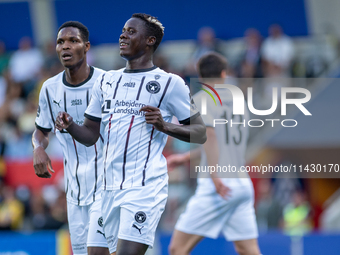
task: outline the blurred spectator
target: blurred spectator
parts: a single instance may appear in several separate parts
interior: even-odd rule
[[[20,39],[19,45],[19,49],[13,53],[12,57],[10,58],[9,67],[12,78],[15,82],[21,85],[24,93],[25,98],[34,88],[38,79],[43,63],[44,59],[42,54],[39,49],[32,47],[32,40],[28,37],[24,37]]]
[[[0,181],[4,178],[6,171],[6,165],[5,161],[3,157],[4,150],[5,148],[5,144],[2,139],[1,137],[0,140],[0,149],[1,153],[0,158]]]
[[[29,95],[25,103],[25,107],[24,112],[21,113],[18,117],[17,124],[20,130],[23,134],[31,136],[35,128],[35,120],[37,113],[38,103],[36,102],[33,94],[32,94],[30,95]]]
[[[54,203],[49,206],[49,211],[48,224],[44,227],[47,229],[57,229],[61,228],[66,225],[67,225],[67,215],[66,196],[64,192],[60,191],[59,190],[57,198],[54,202]]]
[[[315,54],[306,59],[305,64],[305,76],[308,78],[312,78],[320,76],[328,67],[328,66],[327,62],[320,56]]]
[[[35,191],[35,193],[31,196],[30,201],[30,208],[31,216],[30,214],[31,224],[33,229],[43,229],[46,224],[47,219],[46,218],[47,210],[47,206],[45,202],[41,192],[39,191]]]
[[[5,79],[9,76],[7,74],[8,72],[7,71],[10,55],[7,51],[6,53],[6,47],[4,42],[0,40],[0,107],[2,106],[5,101],[7,88],[8,81]]]
[[[281,26],[277,24],[274,24],[269,27],[269,37],[264,40],[261,51],[264,62],[264,70],[265,76],[269,77],[276,76],[286,76],[288,75],[291,64],[294,57],[294,46],[292,40],[288,36],[283,33]]]
[[[195,64],[201,56],[208,52],[213,51],[220,53],[221,53],[222,50],[219,41],[216,37],[214,29],[210,27],[203,27],[199,29],[198,34],[198,38],[197,44],[195,50],[193,54],[193,59],[195,60]]]
[[[169,63],[165,56],[158,52],[156,52],[153,59],[154,65],[155,65],[161,69],[165,70],[167,72],[171,72]]]
[[[214,51],[223,54],[222,47],[221,48],[220,42],[216,37],[214,29],[210,27],[201,27],[198,32],[196,45],[193,53],[185,69],[185,76],[187,77],[187,81],[190,77],[197,77],[196,64],[199,58],[206,53],[210,51]]]
[[[256,204],[255,208],[258,227],[260,232],[265,232],[269,230],[274,230],[280,228],[280,222],[282,218],[282,207],[281,205],[274,196],[273,187],[270,179],[260,179],[257,184],[257,189],[258,195]]]
[[[10,55],[6,50],[6,46],[4,42],[0,40],[0,76],[2,76],[3,72],[7,69],[10,57]]]
[[[312,230],[311,208],[307,200],[304,191],[298,190],[293,193],[292,202],[288,204],[284,207],[283,216],[284,226],[284,230],[286,234],[294,236],[300,236],[304,235],[308,233]]]
[[[7,83],[6,79],[4,77],[0,76],[0,108],[3,105],[6,99]]]
[[[60,62],[56,53],[56,45],[54,41],[49,41],[51,42],[47,42],[44,46],[44,61],[43,68],[45,72],[48,72],[48,74],[46,74],[46,77],[51,77],[57,74],[62,71],[63,71],[63,67]]]
[[[261,100],[259,100],[259,104],[258,109],[268,109],[271,107],[273,100],[273,89],[277,88],[278,93],[278,97],[280,100],[280,93],[282,87],[287,87],[291,86],[290,82],[292,82],[287,78],[291,76],[291,68],[294,56],[294,46],[292,40],[288,36],[284,34],[281,27],[277,24],[274,24],[269,27],[269,37],[265,39],[261,48],[262,64],[263,76],[268,79],[263,80],[263,84],[264,83],[261,87]],[[278,103],[280,106],[280,101]]]
[[[47,202],[44,198],[44,193],[40,191],[36,191],[34,195],[32,196],[30,201],[31,215],[30,214],[31,222],[31,227],[36,230],[47,229],[58,229],[62,227],[67,223],[66,204],[65,193],[59,190],[56,190],[56,196],[54,200],[49,204]]]
[[[24,214],[24,207],[22,203],[18,200],[15,197],[14,191],[12,187],[6,186],[4,184],[0,185],[0,230],[16,230],[20,228],[23,220]]]
[[[246,30],[244,39],[245,41],[245,46],[242,55],[242,57],[240,75],[241,77],[248,78],[262,77],[261,62],[261,47],[262,39],[260,34],[259,31],[253,28],[251,28]]]
[[[19,185],[16,189],[16,191],[15,191],[17,199],[23,204],[25,213],[24,214],[25,218],[21,229],[28,230],[26,229],[30,229],[28,225],[27,227],[28,218],[30,209],[29,204],[31,193],[30,189],[25,185]]]

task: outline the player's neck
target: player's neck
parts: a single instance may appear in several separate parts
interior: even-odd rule
[[[88,77],[90,73],[90,67],[85,61],[82,65],[71,68],[65,68],[66,80],[69,84],[73,85],[77,85],[86,80]]]
[[[208,79],[203,79],[202,82],[209,85],[213,87],[215,87],[216,84],[225,84],[225,79],[220,78],[218,79],[210,78]]]
[[[143,57],[128,60],[126,64],[126,68],[127,70],[144,69],[152,68],[154,65],[151,57],[141,56]]]

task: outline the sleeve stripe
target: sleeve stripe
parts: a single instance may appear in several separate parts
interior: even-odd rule
[[[127,154],[129,141],[132,127],[134,121],[135,115],[132,115],[129,127],[127,133],[125,146],[124,153],[123,161],[122,172],[122,181],[120,185],[120,189],[123,189],[123,184],[125,180],[125,170]]]
[[[52,130],[52,128],[44,128],[40,126],[36,123],[35,124],[36,128],[44,132],[51,132]]]
[[[166,86],[163,92],[162,96],[158,105],[157,108],[159,108],[166,93],[172,78],[173,77],[170,77],[167,82]]]
[[[153,126],[152,129],[149,142],[148,145],[148,152],[145,163],[143,171],[143,172],[142,186],[145,186],[145,178],[147,165],[150,155],[151,149],[151,145],[153,137],[153,134],[155,129]]]
[[[138,92],[136,99],[137,100],[139,100],[140,95],[141,91],[145,78],[145,76],[142,77],[144,78],[142,78],[140,86]]]
[[[104,143],[104,139],[102,135],[100,133],[100,138],[102,142],[103,143]]]
[[[54,119],[52,110],[51,105],[49,94],[47,89],[44,91],[46,91],[46,95],[47,99],[50,112],[51,118],[53,122],[53,125],[55,125],[55,120]]]
[[[106,163],[108,151],[110,142],[110,138],[111,124],[111,120],[113,116],[113,115],[112,113],[109,120],[109,124],[108,133],[107,131],[108,135],[106,149],[105,157],[104,162],[104,185],[103,183],[104,187],[104,190],[106,190]]]
[[[77,198],[78,202],[78,207],[80,204],[80,192],[81,192],[80,188],[80,184],[78,176],[79,160],[78,152],[77,150],[76,143],[74,139],[75,138],[72,138],[75,150],[77,161],[75,174],[78,187],[78,194]]]
[[[98,171],[97,167],[98,168],[97,164],[98,158],[98,154],[96,146],[96,144],[94,144],[95,154],[95,182],[94,182],[95,184],[93,194],[93,201],[95,201],[95,194],[97,190],[97,183],[98,175]]]
[[[118,87],[120,82],[122,78],[122,75],[121,75],[116,85],[115,91],[114,94],[113,99],[115,99]]]
[[[179,123],[184,125],[188,125],[191,123],[189,122],[195,119],[199,116],[200,116],[200,114],[198,111],[197,113],[190,117],[184,120],[179,121]]]
[[[65,112],[67,112],[67,108],[66,101],[67,103],[66,96],[66,91],[64,91],[64,108]]]
[[[106,73],[103,73],[102,78],[100,84],[101,84],[100,89],[102,91],[103,82],[105,74]]]
[[[101,122],[101,118],[100,118],[93,116],[90,115],[86,113],[84,113],[84,116],[89,119],[96,122]]]

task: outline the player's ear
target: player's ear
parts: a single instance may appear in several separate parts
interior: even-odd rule
[[[149,46],[153,46],[156,42],[156,37],[154,36],[149,36],[147,39],[147,45]]]
[[[226,70],[222,70],[221,73],[221,78],[225,79],[227,76],[227,71]]]
[[[91,46],[90,42],[88,41],[86,42],[85,43],[85,53],[88,52]]]

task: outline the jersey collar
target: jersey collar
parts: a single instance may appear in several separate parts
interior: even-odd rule
[[[94,67],[90,66],[90,72],[88,77],[87,78],[87,79],[80,83],[75,85],[71,84],[67,82],[66,77],[65,70],[63,73],[63,81],[64,85],[68,86],[69,87],[78,87],[86,83],[92,78],[94,71]]]
[[[124,71],[122,72],[127,73],[135,73],[146,72],[151,71],[157,68],[158,67],[154,65],[153,67],[144,69],[124,69]]]

